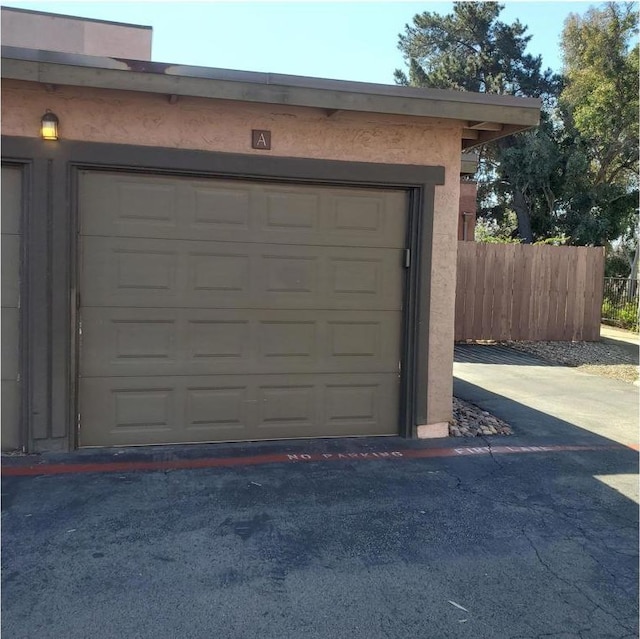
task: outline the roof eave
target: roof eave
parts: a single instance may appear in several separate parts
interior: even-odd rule
[[[353,111],[446,119],[493,125],[491,131],[483,131],[473,140],[465,140],[470,148],[514,131],[529,128],[539,123],[540,101],[535,99],[427,89],[420,89],[292,76],[226,70],[60,53],[2,46],[2,78],[36,82],[53,85],[66,85],[260,103],[321,108],[333,113],[337,111]]]
[[[488,143],[510,135],[528,130],[537,126],[538,123],[530,125],[520,125],[508,124],[504,126],[498,131],[482,131],[478,138],[472,140],[462,139],[462,147],[463,153],[476,149]]]

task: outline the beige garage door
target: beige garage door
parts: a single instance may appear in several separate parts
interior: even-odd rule
[[[1,330],[2,334],[1,351],[1,432],[2,450],[10,450],[18,448],[21,444],[19,433],[20,394],[19,383],[19,295],[20,233],[20,221],[22,209],[22,172],[19,168],[2,167],[1,182],[1,267],[2,271],[1,294]]]
[[[404,192],[85,172],[79,184],[81,325],[79,388],[80,442],[82,446],[242,440],[397,433],[403,278],[402,251],[405,241],[407,198]]]

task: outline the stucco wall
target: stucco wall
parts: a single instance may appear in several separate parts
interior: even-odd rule
[[[4,135],[38,137],[40,118],[47,108],[56,113],[60,121],[60,136],[65,139],[208,150],[223,152],[268,154],[277,156],[420,165],[439,165],[445,167],[445,185],[436,188],[431,282],[428,393],[428,424],[441,423],[450,419],[451,412],[458,207],[460,187],[460,146],[461,124],[455,121],[349,112],[339,112],[330,117],[321,109],[276,106],[198,98],[180,98],[176,104],[170,104],[164,95],[59,86],[53,93],[36,83],[4,81],[2,97],[2,130]],[[272,151],[251,150],[251,129],[269,129],[272,134]]]
[[[97,56],[127,58],[139,60],[151,60],[152,29],[123,24],[86,20],[78,18],[2,8],[1,39],[3,45]]]

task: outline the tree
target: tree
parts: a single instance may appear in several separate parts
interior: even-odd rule
[[[536,129],[495,142],[495,150],[486,153],[479,181],[479,193],[482,213],[500,221],[507,219],[512,210],[518,219],[517,234],[523,241],[528,243],[550,237],[556,237],[561,234],[556,213],[565,175],[566,158],[559,140],[561,133],[551,117],[543,111],[540,126]]]
[[[525,33],[527,28],[517,21],[509,26],[497,19],[504,6],[494,2],[459,2],[454,4],[453,13],[443,16],[429,12],[414,16],[412,26],[406,25],[405,33],[399,35],[399,45],[409,65],[409,76],[396,69],[395,80],[400,84],[542,98],[553,102],[560,88],[560,78],[548,70],[542,71],[540,57],[524,53],[531,37]],[[545,194],[537,188],[539,168],[531,166],[535,175],[525,175],[517,157],[533,157],[524,147],[529,144],[550,148],[546,135],[535,132],[521,136],[510,136],[484,148],[481,155],[479,181],[482,195],[480,214],[490,214],[497,219],[504,217],[509,209],[515,211],[518,222],[518,234],[523,241],[532,242],[539,231],[532,223],[535,211],[548,205],[550,190]]]
[[[566,21],[562,36],[562,45],[566,85],[561,94],[561,100],[577,131],[590,144],[594,184],[613,184],[620,179],[627,180],[630,173],[637,176],[638,160],[638,135],[639,83],[638,44],[630,46],[638,31],[638,14],[630,3],[625,4],[609,2],[601,9],[591,8],[584,17],[572,13]]]
[[[395,71],[396,81],[400,84],[438,88],[449,88],[475,92],[536,97],[555,92],[557,79],[550,70],[541,71],[541,57],[524,53],[531,36],[525,34],[527,28],[517,21],[510,26],[500,21],[498,17],[504,6],[494,2],[455,2],[452,14],[444,16],[428,11],[413,17],[413,26],[406,25],[404,34],[399,34],[399,46],[410,65],[409,78],[400,70]]]
[[[539,128],[498,140],[482,148],[479,169],[479,214],[502,222],[514,212],[518,220],[517,234],[525,243],[558,236],[573,244],[605,244],[629,231],[637,201],[638,111],[638,48],[629,45],[636,32],[637,14],[632,5],[606,5],[602,10],[591,9],[584,17],[570,16],[563,34],[566,78],[541,69],[541,57],[524,53],[531,37],[520,21],[507,25],[498,19],[503,7],[496,3],[457,2],[451,14],[443,16],[428,12],[415,16],[398,40],[409,67],[409,76],[397,69],[395,79],[402,84],[543,98],[543,108]]]
[[[573,190],[568,215],[574,218],[574,234],[579,242],[606,244],[609,240],[620,238],[634,245],[630,266],[632,277],[637,277],[638,252],[637,229],[638,177],[638,121],[639,99],[638,13],[633,3],[608,3],[600,8],[591,8],[583,17],[572,13],[566,20],[562,36],[565,86],[560,96],[560,104],[565,113],[566,127],[574,131],[582,149],[581,179]]]

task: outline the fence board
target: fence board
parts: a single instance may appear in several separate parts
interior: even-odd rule
[[[501,291],[499,296],[501,300],[500,315],[500,339],[508,339],[510,334],[510,327],[512,322],[513,312],[513,285],[515,254],[513,250],[515,245],[505,245],[504,257],[505,261],[503,268],[499,269],[501,276]]]
[[[573,262],[573,286],[570,309],[567,316],[571,317],[571,340],[577,340],[582,336],[582,332],[585,304],[585,292],[587,276],[588,249],[585,247],[576,247],[576,256]]]
[[[557,247],[541,245],[506,245],[459,242],[455,336],[456,340],[598,340],[603,290],[604,252],[603,248]]]
[[[486,262],[486,254],[476,250],[475,256],[476,274],[476,288],[484,288],[484,277]],[[473,304],[473,314],[472,312],[473,321],[471,334],[482,334],[482,317],[483,313],[482,308],[482,301],[478,304],[477,300],[474,297]]]
[[[526,250],[522,252],[530,258],[529,284],[528,293],[530,306],[528,314],[522,318],[524,324],[522,328],[523,335],[521,339],[538,339],[538,332],[541,298],[540,289],[541,287],[542,265],[539,260],[534,260],[531,252]],[[527,291],[523,292],[526,296]]]
[[[477,269],[475,266],[476,261],[475,254],[475,246],[462,246],[466,245],[476,244],[472,242],[459,242],[459,250],[466,250],[469,254],[461,261],[466,263],[466,275],[465,280],[466,284],[466,288],[463,292],[463,297],[462,301],[465,309],[464,325],[462,329],[463,333],[472,333],[474,329],[474,315],[475,311],[474,300],[474,293],[476,286]],[[456,339],[462,339],[462,337],[456,337]]]
[[[456,319],[455,334],[457,335],[460,331],[458,324],[458,317],[461,320],[468,315],[469,309],[466,304],[467,293],[473,286],[469,279],[469,273],[471,260],[463,259],[458,255],[458,264],[456,274],[456,309],[460,309],[459,313],[456,312]],[[464,250],[462,242],[458,242],[458,253]]]
[[[542,340],[550,335],[550,317],[551,301],[549,292],[551,288],[551,261],[548,249],[550,247],[542,245],[541,260],[542,272],[539,289],[540,301],[538,321],[538,339]]]
[[[601,319],[601,311],[603,299],[604,279],[604,265],[605,257],[604,248],[593,249],[598,251],[595,256],[594,265],[595,276],[591,283],[593,286],[593,300],[590,309],[590,313],[586,321],[586,335],[583,339],[590,341],[594,341],[599,339],[599,327]]]
[[[533,280],[532,265],[532,256],[530,251],[518,251],[514,257],[517,267],[514,271],[514,281],[512,287],[514,294],[514,298],[512,324],[512,333],[511,338],[517,340],[523,340],[530,336],[529,329],[530,322],[529,318],[532,311],[532,298],[531,289]]]
[[[572,260],[569,252],[563,252],[564,266],[564,273],[562,293],[561,297],[562,301],[562,310],[559,318],[561,339],[565,341],[572,341],[573,329],[573,321],[571,316],[575,294],[574,284],[575,278],[574,274],[575,270],[575,260],[579,257],[577,256]]]
[[[567,309],[567,299],[569,292],[567,284],[568,274],[570,267],[569,253],[563,251],[558,254],[558,258],[556,268],[556,272],[552,274],[552,280],[551,285],[555,290],[555,300],[554,298],[555,311],[551,318],[551,324],[549,332],[549,340],[563,340],[570,339],[566,313]]]
[[[494,260],[495,252],[495,246],[489,246],[484,256],[484,288],[486,293],[482,300],[482,311],[479,317],[482,333],[493,334],[493,301],[495,266]]]
[[[545,251],[549,260],[549,271],[548,302],[549,304],[547,314],[547,327],[545,334],[550,339],[558,339],[557,316],[559,305],[560,272],[562,269],[560,254],[553,265],[551,263],[551,258],[548,251]]]

